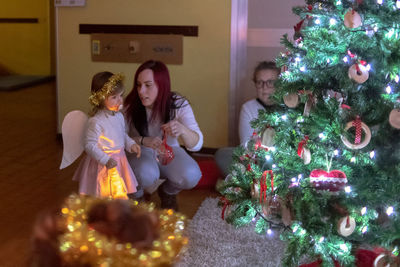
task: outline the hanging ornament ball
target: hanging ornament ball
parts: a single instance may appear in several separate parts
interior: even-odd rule
[[[360,15],[355,11],[351,9],[352,10],[348,10],[344,16],[344,23],[347,28],[357,28],[361,26],[362,26],[362,20]]]
[[[349,216],[344,216],[346,217],[341,218],[338,222],[337,230],[339,234],[345,237],[349,236],[350,235],[354,232],[356,226],[355,219]]]
[[[394,262],[390,263],[388,254],[382,253],[376,257],[373,263],[373,267],[397,267],[398,265]]]
[[[400,109],[393,109],[390,113],[389,118],[389,122],[391,126],[397,129],[400,129]]]
[[[369,73],[367,68],[361,64],[358,64],[359,71],[357,68],[356,64],[354,64],[349,68],[348,73],[349,78],[357,82],[357,83],[361,84],[368,80],[369,77]]]
[[[292,94],[288,94],[283,97],[284,102],[289,108],[293,108],[297,107],[297,106],[299,102],[299,98],[297,93],[290,93]]]
[[[267,196],[266,201],[265,200],[262,204],[262,209],[264,216],[265,216],[269,218],[274,217],[280,214],[281,208],[280,204],[280,200],[279,196],[273,195],[275,196]]]
[[[303,147],[303,149],[301,153],[301,156],[300,156],[303,160],[305,165],[308,165],[311,161],[311,154],[310,150],[306,147]]]
[[[262,146],[267,147],[272,147],[274,145],[274,141],[275,131],[272,127],[267,127],[264,131],[262,135],[262,140],[261,142]]]
[[[239,163],[236,163],[232,166],[234,166],[234,170],[232,171],[232,175],[237,176],[238,174],[236,170],[237,169],[239,170],[241,174],[242,174],[246,172],[246,168],[243,164]]]
[[[364,132],[364,140],[358,144],[354,144],[348,141],[348,139],[344,136],[341,137],[342,141],[348,148],[353,149],[361,149],[368,145],[371,139],[371,132],[369,128],[365,123],[361,122],[360,121],[361,127],[361,128]],[[345,128],[344,130],[346,131],[352,127],[353,127],[353,125],[354,121],[351,121],[347,123]]]
[[[257,180],[254,179],[252,184],[251,187],[251,191],[250,193],[252,198],[254,199],[258,199],[260,194],[260,186],[257,181]]]
[[[326,191],[333,194],[337,194],[339,191],[343,190],[345,186],[347,183],[347,178],[344,172],[343,172],[339,170],[333,170],[329,172],[327,172],[321,169],[316,169],[311,172],[310,177],[310,181],[313,187],[318,191]]]

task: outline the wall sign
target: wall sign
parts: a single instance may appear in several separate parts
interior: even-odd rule
[[[55,6],[74,7],[81,6],[85,6],[86,4],[86,0],[55,0]]]

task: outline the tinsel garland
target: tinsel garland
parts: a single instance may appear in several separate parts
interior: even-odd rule
[[[177,256],[185,247],[188,243],[188,239],[184,233],[187,223],[186,218],[183,214],[176,213],[172,210],[156,210],[154,203],[147,204],[134,201],[129,201],[132,208],[139,208],[149,212],[156,212],[159,219],[160,234],[158,238],[153,241],[151,249],[137,249],[130,243],[120,243],[114,239],[109,239],[104,235],[89,227],[87,223],[87,213],[90,208],[97,203],[111,201],[106,199],[96,199],[73,194],[67,198],[61,210],[62,216],[62,222],[67,230],[59,239],[59,246],[60,252],[63,262],[69,266],[76,266],[73,264],[87,264],[91,266],[163,266],[170,265],[176,260]]]

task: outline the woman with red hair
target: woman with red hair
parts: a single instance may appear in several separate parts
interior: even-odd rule
[[[165,64],[159,61],[149,60],[141,65],[135,73],[133,89],[126,98],[124,104],[127,123],[129,127],[129,134],[142,148],[141,158],[137,158],[133,155],[128,155],[128,160],[134,171],[139,183],[138,191],[134,194],[134,198],[142,198],[144,191],[151,191],[160,179],[167,179],[158,189],[162,208],[171,208],[177,210],[176,196],[181,190],[194,188],[201,177],[201,171],[196,161],[191,158],[179,144],[178,139],[179,137],[188,151],[199,151],[203,144],[203,135],[195,119],[191,106],[185,98],[171,91],[169,72]],[[168,145],[173,148],[174,158],[167,166],[156,160],[156,154],[163,144],[164,137]]]

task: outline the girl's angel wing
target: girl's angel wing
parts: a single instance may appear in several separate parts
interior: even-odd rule
[[[85,132],[87,127],[88,117],[83,111],[75,110],[68,113],[65,117],[62,124],[63,150],[63,156],[61,164],[60,169],[67,167],[71,164],[80,156],[84,149],[84,138]]]

